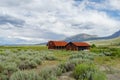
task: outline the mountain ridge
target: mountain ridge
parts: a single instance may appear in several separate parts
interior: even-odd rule
[[[106,39],[110,39],[120,37],[120,30],[117,31],[111,35],[109,36],[103,37],[99,37],[96,35],[85,34],[85,33],[75,35],[71,37],[66,38],[65,41],[70,42],[74,41],[72,42],[84,41],[97,40]]]

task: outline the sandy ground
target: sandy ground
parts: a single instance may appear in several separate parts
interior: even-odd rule
[[[120,80],[120,71],[118,70],[112,73],[108,73],[106,74],[108,79],[106,80]],[[58,80],[76,80],[70,75],[72,75],[72,71],[70,72],[65,73],[58,77]]]
[[[72,76],[72,72],[69,72],[65,73],[60,76],[59,76],[57,80],[75,80]]]
[[[120,80],[120,74],[116,73],[114,74],[107,74],[108,80]]]

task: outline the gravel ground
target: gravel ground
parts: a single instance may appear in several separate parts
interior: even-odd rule
[[[58,80],[75,80],[72,76],[72,72],[68,72],[66,73],[65,73],[58,77]]]
[[[107,74],[108,80],[120,80],[120,74],[116,73],[114,74]]]
[[[103,71],[105,71],[107,76],[108,80],[120,80],[120,69],[112,67],[101,66],[100,70]]]
[[[75,80],[72,76],[72,72],[68,72],[66,73],[65,73],[58,77],[58,80]],[[109,80],[120,80],[120,72],[115,72],[117,73],[112,73],[108,74],[110,73],[106,74],[108,79]]]

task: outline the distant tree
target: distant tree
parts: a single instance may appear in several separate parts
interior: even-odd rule
[[[120,43],[118,43],[117,46],[120,46]]]
[[[96,46],[97,45],[93,44],[92,43],[91,48],[95,48]]]

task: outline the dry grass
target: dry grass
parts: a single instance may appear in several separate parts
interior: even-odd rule
[[[104,57],[96,57],[94,60],[95,63],[99,65],[103,65],[110,66],[120,69],[120,62],[119,64],[120,58],[116,57],[112,57],[106,56]]]

